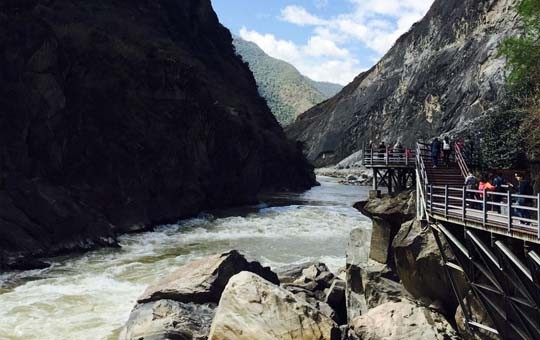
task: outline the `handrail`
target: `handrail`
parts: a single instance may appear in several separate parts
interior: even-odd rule
[[[540,243],[540,193],[536,196],[515,194],[508,190],[504,193],[492,191],[468,189],[464,186],[434,185],[430,182],[429,173],[426,168],[424,158],[428,157],[429,145],[417,143],[416,150],[417,176],[417,198],[421,201],[418,205],[419,218],[426,217],[430,220],[446,221],[484,230],[488,230],[523,239]],[[466,178],[469,173],[469,169],[459,146],[455,143],[455,157],[461,173]]]
[[[403,151],[389,151],[385,149],[369,148],[365,148],[363,155],[363,165],[392,165],[409,166],[414,164],[413,160],[415,155],[415,153],[411,150],[404,149]]]
[[[417,143],[416,152],[416,158],[417,166],[420,170],[421,184],[425,186],[429,184],[429,179],[428,181],[427,173],[424,161],[423,162],[422,152],[422,148],[420,143]]]
[[[465,178],[469,175],[470,171],[463,156],[461,148],[458,143],[454,144],[455,157],[460,169],[462,174]]]
[[[513,235],[527,236],[529,238],[536,238],[540,243],[540,196],[513,194],[509,191],[505,193],[468,189],[464,187],[455,187],[430,185],[424,194],[426,208],[430,216],[436,219],[442,218],[466,225],[478,226],[498,230]]]

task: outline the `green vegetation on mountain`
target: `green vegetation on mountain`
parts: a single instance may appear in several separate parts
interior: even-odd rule
[[[304,76],[295,68],[286,62],[270,57],[254,43],[246,41],[238,37],[234,37],[234,44],[237,52],[248,64],[256,79],[261,96],[265,98],[271,110],[281,124],[285,126],[293,122],[297,116],[311,108],[315,105],[331,97],[337,93],[342,89],[341,85],[323,82],[316,82]]]
[[[507,58],[508,75],[507,79],[511,102],[508,107],[512,108],[507,113],[506,121],[512,121],[515,135],[512,140],[520,140],[518,146],[512,144],[507,147],[512,149],[506,153],[525,151],[530,159],[540,159],[540,72],[540,17],[540,0],[521,0],[517,8],[523,24],[523,33],[519,36],[506,39],[499,52]],[[494,142],[499,143],[495,137]]]

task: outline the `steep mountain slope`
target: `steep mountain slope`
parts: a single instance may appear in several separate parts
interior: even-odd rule
[[[309,159],[317,165],[335,164],[360,148],[370,140],[384,140],[392,143],[401,138],[406,143],[411,143],[420,138],[425,138],[462,127],[482,115],[498,108],[504,98],[504,60],[497,56],[500,43],[504,38],[516,32],[519,21],[514,10],[514,0],[436,0],[428,14],[407,33],[402,36],[376,66],[359,76],[335,97],[315,107],[302,115],[287,130],[290,137],[303,142]]]
[[[115,235],[120,232],[138,230],[163,222],[171,222],[206,209],[253,202],[262,189],[305,189],[314,184],[314,174],[294,143],[287,141],[283,131],[258,93],[255,81],[249,69],[235,53],[229,31],[220,25],[209,0],[108,1],[59,0],[53,1],[28,0],[24,1],[4,1],[0,3],[0,126],[0,265],[13,262],[18,255],[41,255],[115,244]]]
[[[291,123],[302,113],[306,111],[315,105],[331,97],[337,93],[343,88],[341,85],[314,81],[304,76],[293,66],[284,61],[273,58],[269,56],[253,42],[246,41],[236,36],[233,42],[237,52],[248,64],[254,75],[261,95],[266,99],[271,110],[282,125],[287,125]]]

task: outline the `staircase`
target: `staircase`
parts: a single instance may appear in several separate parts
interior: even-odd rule
[[[462,170],[460,167],[458,162],[456,161],[457,157],[451,157],[449,166],[446,166],[440,159],[438,168],[433,168],[433,163],[431,157],[431,153],[428,147],[424,146],[422,149],[421,154],[425,169],[425,173],[428,185],[439,186],[443,186],[447,185],[451,187],[463,187],[465,178]]]

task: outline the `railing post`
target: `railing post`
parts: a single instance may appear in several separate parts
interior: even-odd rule
[[[448,185],[445,185],[445,212],[444,210],[445,218],[449,217],[448,216]]]
[[[467,189],[464,185],[462,192],[462,222],[465,222],[466,217],[467,199]]]
[[[429,189],[430,193],[430,213],[433,214],[433,186],[434,185],[430,184],[430,191]]]
[[[540,192],[537,196],[537,214],[538,232],[538,239],[540,239]]]
[[[487,218],[487,196],[485,188],[483,191],[483,210],[482,208],[483,216],[483,224],[484,228],[486,226]]]
[[[374,150],[372,146],[371,151],[371,165],[374,165]]]
[[[388,150],[385,150],[385,155],[384,153],[385,157],[385,161],[386,165],[388,165],[389,159],[389,157]]]
[[[512,208],[512,195],[510,191],[508,191],[507,196],[507,200],[508,218],[508,231],[510,234],[512,227],[512,217],[513,213]]]

